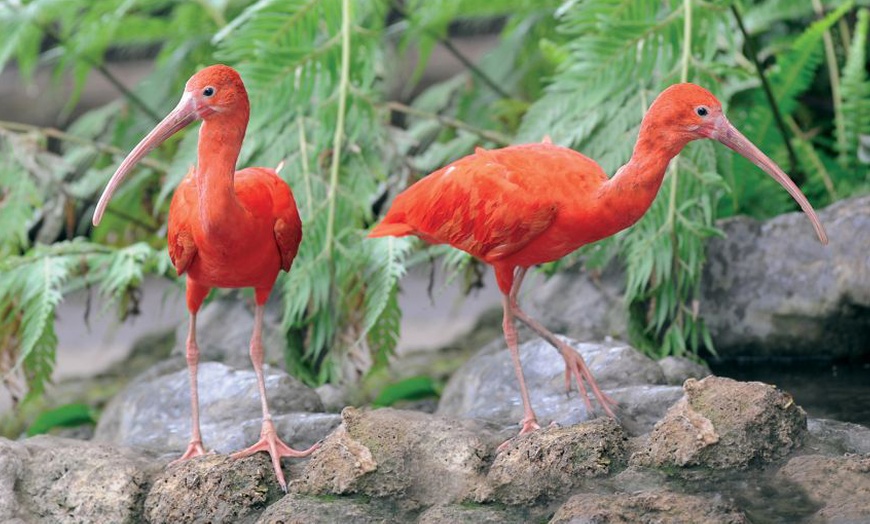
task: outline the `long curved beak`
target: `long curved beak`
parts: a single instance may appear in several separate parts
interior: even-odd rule
[[[828,241],[827,235],[814,209],[801,191],[784,171],[732,125],[724,116],[720,116],[711,137],[743,156],[763,170],[779,183],[795,200],[810,220],[821,243],[826,245]]]
[[[94,226],[98,225],[114,192],[134,166],[148,153],[174,134],[199,118],[193,97],[185,92],[177,106],[144,138],[136,146],[123,161],[109,181],[97,204],[92,221]]]

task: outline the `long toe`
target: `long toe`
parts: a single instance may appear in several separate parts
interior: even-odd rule
[[[171,466],[194,457],[201,456],[207,454],[202,444],[201,440],[192,440],[188,445],[187,449],[182,456],[177,459],[173,460],[169,465]]]
[[[231,457],[237,459],[247,457],[261,451],[269,453],[277,479],[282,489],[286,492],[286,483],[280,461],[282,457],[301,458],[306,457],[315,451],[320,447],[320,443],[317,443],[305,450],[296,450],[290,447],[279,438],[274,429],[274,425],[269,421],[264,421],[263,427],[260,440],[250,447],[232,454]]]

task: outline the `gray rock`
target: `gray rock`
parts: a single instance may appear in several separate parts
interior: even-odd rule
[[[750,522],[746,516],[731,503],[706,497],[676,493],[662,490],[630,494],[607,494],[583,493],[573,496],[558,510],[550,521],[550,524],[589,524],[602,522],[615,523],[680,523],[691,524],[700,522],[722,524],[741,524]]]
[[[222,362],[234,368],[241,369],[251,366],[249,348],[254,320],[253,300],[239,290],[222,290],[216,298],[205,305],[200,311],[197,317],[197,340],[201,360]],[[283,351],[287,344],[281,328],[281,319],[282,309],[279,302],[280,293],[273,293],[266,305],[263,324],[263,345],[265,353],[264,359],[266,363],[277,364],[283,361]],[[185,356],[189,322],[184,320],[176,331],[176,342],[172,352],[172,356]]]
[[[826,419],[816,419],[810,418],[807,422],[809,434],[816,439],[831,448],[830,452],[838,454],[870,454],[870,428],[857,424]]]
[[[95,440],[148,449],[161,453],[180,453],[185,449],[190,436],[190,402],[188,373],[185,368],[166,374],[160,374],[177,366],[159,366],[134,380],[123,392],[113,398],[103,413],[95,431]],[[201,362],[198,373],[201,426],[205,448],[223,453],[236,451],[256,442],[261,428],[261,408],[254,370],[235,370],[223,364],[212,362]],[[322,405],[316,393],[279,369],[266,367],[265,376],[270,409],[279,434],[292,446],[303,449],[320,440],[339,423],[339,415],[321,413]]]
[[[512,439],[505,450],[498,454],[487,475],[485,483],[475,492],[475,501],[480,502],[498,502],[510,505],[528,505],[554,499],[581,485],[590,478],[605,476],[625,463],[626,436],[621,427],[611,418],[601,418],[565,428],[552,426]]]
[[[757,382],[738,382],[730,379],[711,376],[699,381],[690,378],[684,384],[685,395],[652,430],[646,448],[632,456],[632,464],[657,467],[666,466],[702,466],[715,469],[730,468],[743,468],[783,457],[802,443],[806,435],[806,414],[789,395],[771,386]]]
[[[624,343],[612,341],[601,344],[585,344],[564,338],[580,352],[602,389],[620,403],[617,412],[623,424],[635,435],[648,430],[680,396],[680,388],[662,385],[665,381],[664,372],[655,362]],[[523,415],[518,383],[514,372],[509,353],[503,342],[497,342],[472,358],[452,376],[445,388],[437,411],[438,415],[478,419],[502,425],[516,425]],[[566,426],[592,419],[583,400],[577,397],[576,389],[566,396],[564,377],[564,361],[557,351],[541,339],[535,339],[520,346],[520,355],[532,403],[541,425],[553,422]]]
[[[149,477],[158,466],[153,460],[129,450],[109,445],[49,436],[39,436],[17,442],[0,438],[0,522],[32,522],[77,523],[102,522],[132,523],[141,522],[142,502],[149,487]]]
[[[792,458],[777,474],[779,478],[796,484],[805,491],[812,501],[821,507],[813,516],[812,522],[839,523],[847,524],[855,523],[870,522],[870,457],[853,455],[838,457],[829,457],[817,455],[806,455]]]
[[[670,385],[676,385],[681,386],[687,378],[702,379],[711,374],[709,367],[704,363],[700,363],[684,357],[669,356],[657,361],[664,374],[666,383]]]
[[[144,514],[148,522],[181,524],[198,523],[253,523],[268,506],[281,498],[283,494],[275,478],[269,457],[264,453],[237,460],[225,455],[206,455],[171,465],[156,477],[144,504]]]
[[[790,213],[762,223],[741,216],[719,223],[728,237],[712,239],[708,246],[708,261],[703,278],[701,308],[720,356],[752,353],[756,356],[783,355],[817,355],[821,352],[833,356],[861,355],[870,352],[870,272],[868,268],[868,251],[870,247],[870,195],[838,202],[818,213],[830,236],[830,244],[822,247],[813,233],[809,222],[802,213]]]
[[[320,449],[313,453],[302,478],[291,483],[289,490],[304,494],[330,494],[334,495],[361,494],[377,498],[398,497],[405,506],[413,507],[461,500],[482,478],[489,447],[477,433],[463,426],[461,422],[418,412],[396,410],[387,408],[371,411],[363,411],[347,407],[342,413],[343,424],[325,439]]]

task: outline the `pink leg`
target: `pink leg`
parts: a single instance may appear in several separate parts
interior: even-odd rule
[[[510,295],[510,306],[514,315],[558,350],[565,361],[566,366],[565,373],[566,391],[570,391],[571,377],[575,379],[580,393],[590,412],[593,408],[586,391],[584,380],[603,409],[611,417],[616,418],[611,406],[616,406],[616,402],[604,394],[600,389],[581,355],[573,348],[555,336],[541,324],[527,314],[519,307],[517,298],[520,286],[526,273],[526,268],[518,268]]]
[[[192,429],[191,438],[189,443],[187,449],[182,456],[171,463],[172,464],[194,457],[205,454],[200,433],[197,372],[199,353],[198,346],[196,340],[196,313],[191,313],[190,317],[189,330],[186,346],[186,357],[188,366],[190,385],[192,420]]]
[[[294,450],[278,438],[268,407],[263,372],[263,363],[264,353],[262,345],[262,328],[264,309],[263,305],[257,304],[255,311],[255,320],[253,333],[250,346],[250,355],[257,378],[262,407],[263,421],[260,440],[252,446],[244,450],[235,453],[231,456],[236,459],[249,456],[260,451],[265,451],[270,454],[275,472],[281,488],[286,492],[287,488],[280,461],[281,457],[306,457],[319,448],[319,443],[303,451]]]
[[[511,355],[514,368],[520,388],[521,396],[524,408],[524,416],[520,423],[522,427],[518,435],[522,435],[531,432],[540,428],[531,404],[529,393],[526,385],[519,355],[518,344],[518,339],[509,298],[504,295],[503,300],[504,313],[503,326],[504,335]],[[498,451],[502,452],[506,447],[509,441],[499,445]]]

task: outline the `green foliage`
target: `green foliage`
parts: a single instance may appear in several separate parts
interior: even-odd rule
[[[431,377],[425,376],[415,376],[391,384],[383,388],[378,395],[372,402],[373,406],[383,407],[390,406],[402,400],[416,400],[426,398],[439,396],[440,392],[440,387]]]
[[[34,436],[40,434],[48,433],[51,429],[59,427],[74,427],[89,424],[95,424],[98,418],[95,410],[86,404],[75,403],[73,404],[66,404],[59,407],[41,412],[37,417],[30,425],[27,430],[27,436]]]
[[[8,385],[25,378],[30,396],[41,393],[55,358],[54,310],[65,292],[95,287],[123,317],[137,311],[137,287],[148,274],[174,278],[165,251],[164,227],[170,195],[196,159],[197,132],[194,126],[151,153],[118,191],[99,229],[89,227],[94,200],[123,155],[176,103],[185,79],[201,66],[220,61],[240,69],[252,98],[252,118],[239,165],[285,165],[281,173],[293,188],[303,221],[303,243],[290,273],[279,278],[289,369],[309,382],[350,381],[386,366],[399,335],[398,281],[410,264],[437,257],[470,287],[480,281],[480,266],[458,251],[400,239],[366,240],[365,235],[383,201],[425,174],[474,150],[549,138],[594,158],[611,174],[629,158],[642,116],[653,98],[669,84],[686,80],[707,86],[725,103],[730,119],[775,160],[792,170],[816,205],[868,189],[867,160],[861,155],[861,137],[870,134],[870,88],[866,68],[868,14],[851,2],[821,1],[826,13],[818,18],[812,1],[760,0],[734,4],[744,16],[747,36],[738,29],[730,0],[468,0],[391,2],[387,0],[228,0],[219,2],[34,0],[0,3],[0,70],[14,62],[30,84],[37,66],[52,70],[54,80],[73,79],[68,103],[59,122],[66,132],[0,121],[0,368]],[[794,208],[787,195],[753,166],[713,143],[694,143],[672,164],[658,197],[645,217],[632,229],[579,251],[586,267],[601,267],[619,256],[625,264],[633,341],[655,355],[691,353],[712,345],[703,322],[704,307],[698,292],[706,239],[717,234],[715,218],[737,213],[767,216]],[[87,80],[99,74],[117,86],[121,99],[66,122]],[[150,56],[157,52],[153,70],[133,88],[123,87],[107,66],[109,56]],[[452,44],[453,31],[499,27],[496,45],[472,62]],[[439,46],[467,65],[455,78],[421,88],[418,83],[429,59]],[[839,76],[824,75],[825,38],[832,35]],[[404,80],[395,64],[414,52],[417,68]],[[759,78],[767,76],[782,118],[775,116]],[[403,97],[420,90],[409,103],[383,102],[394,85]],[[577,254],[545,268],[549,273],[578,260]]]

